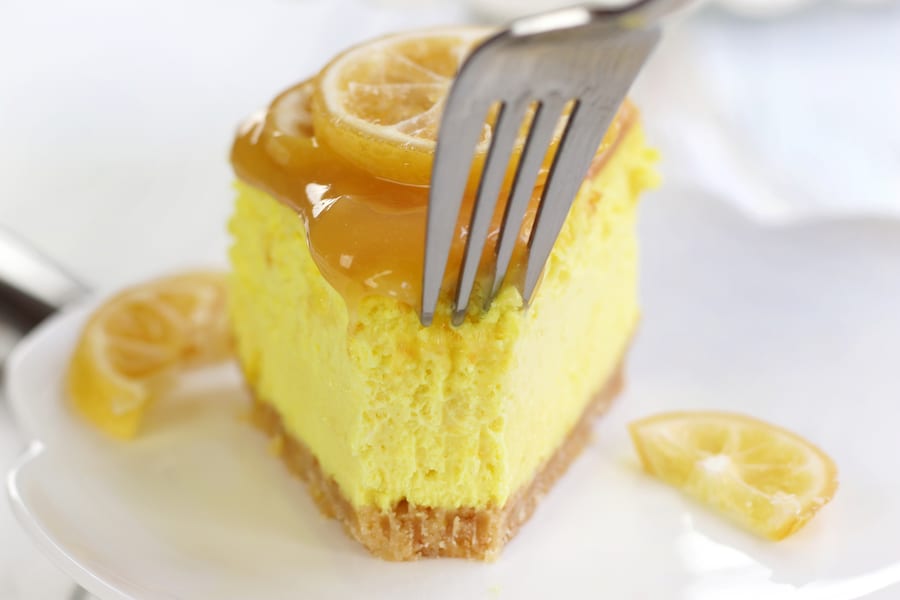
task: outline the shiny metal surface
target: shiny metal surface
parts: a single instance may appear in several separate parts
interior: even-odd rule
[[[7,229],[0,227],[0,388],[2,388],[2,374],[5,360],[21,337],[51,313],[86,294],[86,288],[59,266]],[[0,389],[0,400],[2,400],[2,389]]]
[[[4,363],[17,342],[33,327],[51,313],[62,308],[65,304],[77,300],[87,293],[87,288],[53,261],[7,229],[0,227],[0,402],[4,401],[3,395]],[[93,597],[78,585],[73,585],[68,600],[89,600]]]
[[[3,380],[3,364],[15,345],[23,334],[23,330],[18,324],[18,316],[14,314],[0,303],[0,388],[2,388]],[[2,401],[2,389],[0,389],[0,401]]]
[[[18,319],[26,324],[35,324],[53,312],[86,294],[87,288],[55,262],[44,255],[8,229],[0,227],[0,303],[16,311]]]
[[[492,215],[499,201],[505,206],[499,239],[493,251],[492,281],[486,303],[490,301],[508,274],[511,256],[539,170],[565,108],[571,106],[528,241],[527,264],[522,293],[527,306],[533,296],[540,275],[591,160],[625,95],[660,37],[659,18],[689,3],[684,0],[643,0],[620,10],[575,7],[520,19],[476,48],[463,64],[450,91],[440,129],[431,181],[420,318],[424,326],[432,324],[474,151],[490,107],[500,104],[468,228],[468,235],[461,267],[456,279],[452,323],[460,325],[468,308]],[[517,163],[509,199],[498,197],[527,108],[533,104],[537,112],[527,126],[524,151]]]
[[[0,368],[20,337],[50,314],[87,293],[87,288],[53,261],[7,229],[0,227]]]

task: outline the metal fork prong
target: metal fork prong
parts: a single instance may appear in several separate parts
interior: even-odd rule
[[[615,113],[610,107],[587,106],[580,102],[576,102],[568,119],[561,137],[556,155],[553,160],[529,240],[525,280],[522,292],[526,305],[530,302],[542,271],[569,211],[572,201],[582,183],[594,156]],[[565,174],[557,177],[556,165],[565,165]],[[603,122],[603,116],[609,117]]]
[[[536,109],[512,183],[510,199],[505,209],[497,243],[493,282],[489,300],[496,296],[506,276],[526,211],[533,194],[538,174],[544,160],[565,103],[560,99],[551,99],[537,104]]]
[[[458,326],[464,319],[487,238],[488,230],[498,201],[504,201],[499,196],[509,166],[510,158],[529,103],[523,100],[509,104],[501,103],[494,127],[490,145],[480,179],[473,209],[456,293],[453,323]]]
[[[459,214],[460,207],[471,167],[476,145],[483,127],[489,104],[484,104],[469,111],[455,110],[445,114],[440,127],[440,133],[435,151],[434,164],[429,194],[420,320],[425,327],[431,324],[437,305]]]

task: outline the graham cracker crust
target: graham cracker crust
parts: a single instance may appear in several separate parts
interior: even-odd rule
[[[606,410],[623,386],[623,368],[621,364],[600,392],[592,399],[567,437],[535,476],[531,482],[512,495],[503,507],[445,509],[413,505],[403,500],[387,511],[372,507],[354,508],[344,497],[336,481],[322,471],[316,458],[307,447],[284,430],[280,417],[272,408],[257,399],[253,408],[253,421],[276,441],[275,447],[289,469],[305,481],[314,500],[323,514],[341,521],[348,533],[360,542],[374,555],[391,561],[407,561],[425,557],[453,557],[493,561],[505,545],[531,516],[542,498],[565,472],[590,440],[592,420]]]

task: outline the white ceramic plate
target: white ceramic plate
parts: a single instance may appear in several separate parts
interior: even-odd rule
[[[74,310],[49,321],[21,346],[9,365],[9,397],[21,427],[37,440],[7,481],[15,512],[39,545],[78,582],[102,598],[266,599],[383,597],[401,598],[574,598],[807,599],[896,598],[900,593],[900,437],[900,224],[872,221],[829,223],[778,230],[757,228],[712,202],[658,198],[646,203],[642,228],[644,248],[644,314],[640,336],[632,354],[626,393],[596,428],[596,439],[495,564],[438,559],[398,565],[371,558],[332,521],[322,519],[303,490],[267,452],[265,439],[241,419],[248,403],[235,372],[229,368],[200,374],[153,411],[145,434],[132,443],[115,443],[96,434],[69,411],[60,393],[61,373],[87,309]],[[842,485],[834,501],[802,531],[782,543],[763,542],[735,528],[639,472],[624,426],[630,419],[656,411],[699,407],[744,411],[793,429],[824,447],[839,464]]]

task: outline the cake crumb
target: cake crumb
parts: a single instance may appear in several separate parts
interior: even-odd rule
[[[268,450],[271,455],[276,456],[282,456],[284,448],[284,439],[282,435],[274,435],[270,440],[268,446]]]

